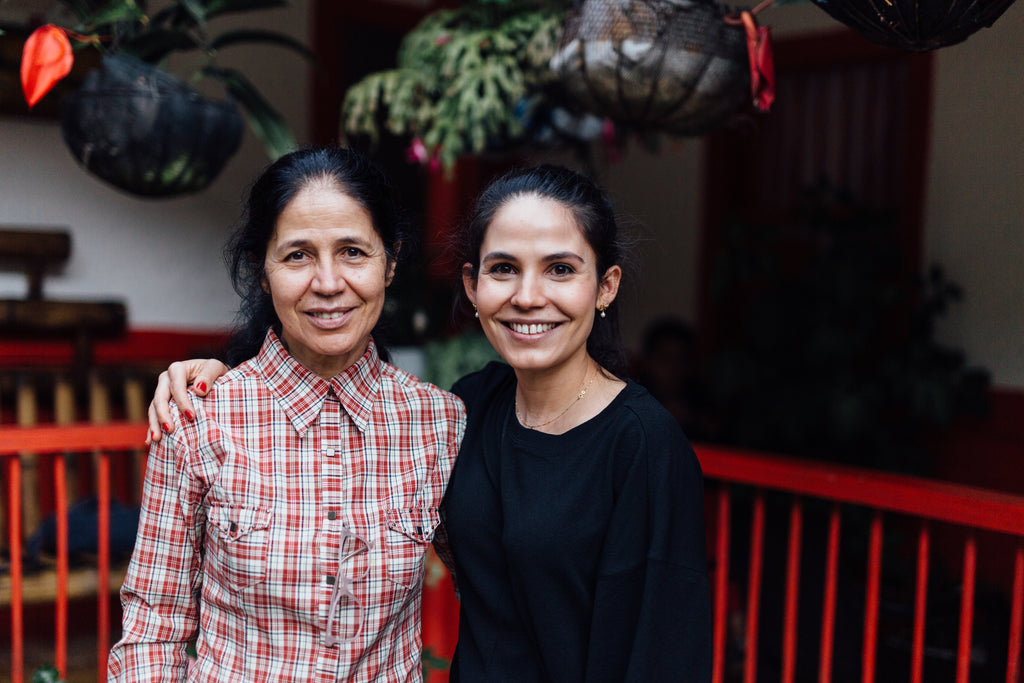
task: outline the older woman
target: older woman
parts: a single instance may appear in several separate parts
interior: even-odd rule
[[[458,399],[383,362],[372,338],[394,270],[400,239],[396,214],[385,179],[360,155],[336,147],[293,152],[271,165],[250,189],[246,214],[227,250],[234,283],[242,298],[246,321],[238,351],[256,353],[221,378],[205,398],[195,400],[186,420],[175,410],[170,419],[175,430],[151,446],[137,542],[122,592],[124,638],[111,649],[108,678],[118,681],[185,680],[189,663],[185,647],[194,640],[197,654],[188,679],[208,681],[414,681],[420,679],[420,591],[425,553],[439,523],[439,508],[464,428],[464,409]]]
[[[566,168],[545,165],[511,172],[485,188],[460,236],[458,257],[463,264],[463,296],[472,306],[485,335],[507,364],[495,363],[458,381],[452,390],[465,401],[468,427],[443,505],[444,523],[461,594],[459,637],[449,680],[461,682],[670,683],[711,680],[711,616],[702,507],[702,477],[698,461],[674,418],[644,389],[626,376],[615,307],[624,257],[611,203],[592,181]],[[185,405],[185,382],[219,373],[219,364],[194,361],[176,366],[162,382],[150,414],[159,417],[171,392]]]

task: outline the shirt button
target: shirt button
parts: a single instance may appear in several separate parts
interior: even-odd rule
[[[233,522],[231,522],[230,527],[230,532],[233,533],[237,532],[237,523]]]
[[[325,581],[327,585],[334,585],[335,581],[335,576],[331,575],[327,575],[326,577],[325,575]]]
[[[334,457],[335,455],[335,449],[331,448],[327,448],[324,450],[324,454],[328,457]]]
[[[327,516],[329,520],[335,520],[337,516],[337,514],[335,510],[332,510],[328,511]]]

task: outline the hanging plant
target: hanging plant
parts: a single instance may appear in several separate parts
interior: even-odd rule
[[[874,44],[909,51],[928,51],[962,42],[975,32],[994,23],[1015,0],[975,0],[971,2],[959,2],[955,0],[887,0],[881,3],[870,0],[812,0],[815,4],[837,20],[845,24]]]
[[[343,106],[342,134],[365,135],[375,143],[384,132],[412,138],[411,156],[450,168],[458,157],[528,142],[552,142],[558,136],[588,138],[601,134],[602,122],[595,117],[558,110],[550,90],[557,82],[548,65],[559,43],[568,3],[501,0],[480,0],[430,14],[402,40],[395,69],[371,74],[347,90]]]
[[[701,135],[733,116],[752,95],[756,105],[765,111],[771,105],[773,75],[766,28],[755,26],[751,11],[738,16],[729,9],[710,0],[585,0],[572,15],[552,64],[568,93],[589,109],[628,127],[677,135]]]
[[[50,24],[38,28],[25,43],[20,74],[27,102],[33,106],[72,69],[74,49],[97,48],[104,56],[102,68],[89,74],[82,86],[62,101],[61,119],[63,136],[74,156],[91,172],[120,189],[143,196],[173,196],[197,191],[209,185],[239,146],[242,133],[242,110],[254,134],[262,141],[269,157],[275,159],[295,147],[294,137],[285,121],[241,72],[216,65],[219,50],[245,43],[275,44],[311,56],[306,48],[290,37],[273,31],[234,30],[210,36],[207,21],[227,14],[286,6],[285,0],[174,0],[150,15],[143,0],[110,0],[104,1],[60,0],[79,20],[72,30]],[[228,97],[219,100],[205,97],[190,85],[206,79],[219,83]],[[192,58],[179,61],[188,83],[165,69],[169,56],[182,52]]]

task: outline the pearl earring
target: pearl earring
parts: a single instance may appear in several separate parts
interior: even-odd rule
[[[606,313],[607,305],[603,305],[598,307],[599,312],[601,318],[606,318]]]

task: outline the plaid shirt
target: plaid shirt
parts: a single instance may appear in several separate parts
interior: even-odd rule
[[[328,382],[298,364],[271,331],[258,356],[225,375],[206,399],[194,399],[197,420],[187,423],[174,414],[176,429],[154,445],[150,453],[137,541],[121,595],[124,611],[122,640],[113,647],[108,664],[109,681],[197,680],[202,681],[421,681],[421,589],[425,554],[439,524],[438,510],[466,423],[462,401],[380,360],[373,342],[360,360]],[[197,660],[189,662],[185,646],[196,638]]]

